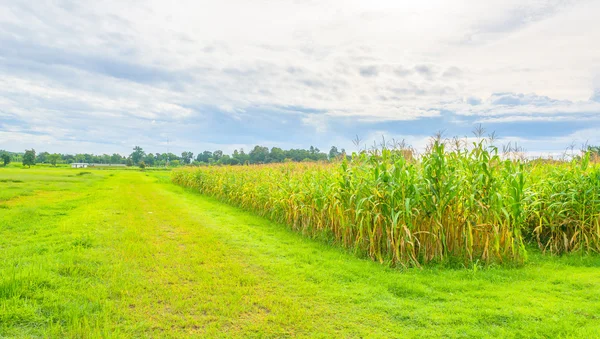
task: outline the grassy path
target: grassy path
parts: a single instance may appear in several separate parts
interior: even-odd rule
[[[73,180],[69,170],[41,170],[37,173],[0,170],[0,179],[22,180],[10,183],[13,194],[0,194],[0,337],[323,337],[551,337],[598,337],[600,333],[600,261],[599,257],[543,258],[535,255],[526,267],[517,269],[493,268],[479,271],[436,269],[398,271],[358,258],[341,250],[302,237],[281,226],[171,184],[167,173],[142,173],[135,171],[96,171]]]

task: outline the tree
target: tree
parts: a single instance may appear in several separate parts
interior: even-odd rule
[[[282,149],[277,147],[273,147],[270,152],[268,162],[283,162],[285,158],[285,154],[283,150]]]
[[[133,149],[134,153],[133,151],[130,156],[132,161],[134,165],[139,163],[143,158],[145,156],[145,152],[143,150],[140,146],[135,146]]]
[[[151,166],[153,166],[155,163],[155,158],[154,154],[150,153],[148,153],[144,159],[145,164]]]
[[[0,157],[2,159],[4,166],[6,166],[10,163],[11,159],[10,155],[7,153],[3,153]]]
[[[336,146],[332,146],[329,152],[329,160],[333,160],[337,158],[341,154],[338,150]]]
[[[126,161],[126,166],[130,167],[133,166],[133,162],[131,158],[132,157],[128,157]]]
[[[236,164],[246,164],[249,160],[249,156],[245,153],[243,149],[240,149],[240,151],[234,150],[234,152],[232,158],[236,160]]]
[[[193,153],[191,152],[182,152],[181,158],[184,164],[191,164],[193,157]]]
[[[36,158],[36,154],[34,149],[30,149],[32,150],[26,150],[24,154],[22,164],[23,162],[23,166],[27,166],[30,167],[31,165],[35,165]]]
[[[60,158],[60,154],[59,154],[53,153],[55,154],[48,154],[46,157],[47,161],[54,166],[56,166],[57,162]]]
[[[122,161],[122,156],[120,154],[114,153],[110,158],[110,163],[115,164],[120,164]]]
[[[48,162],[47,156],[50,154],[47,152],[40,152],[36,157],[36,162],[39,163],[44,163]]]
[[[203,162],[208,163],[209,161],[209,159],[211,159],[213,155],[212,152],[208,151],[204,151],[204,152],[198,154],[197,158],[195,159],[199,162]]]
[[[223,152],[221,150],[217,150],[213,152],[213,158],[215,161],[219,161],[223,156]]]
[[[256,164],[265,163],[269,154],[269,150],[267,147],[263,147],[256,145],[253,150],[249,153],[250,162]]]
[[[225,154],[219,159],[218,164],[227,165],[231,165],[235,164],[233,162],[234,159],[230,157],[231,156]],[[236,162],[238,161],[236,160],[235,160]]]
[[[146,165],[144,161],[141,161],[139,164],[139,168],[143,170],[144,169],[146,168]]]
[[[65,163],[71,163],[75,162],[75,157],[73,155],[69,154],[66,154],[62,156],[62,160],[63,159]]]

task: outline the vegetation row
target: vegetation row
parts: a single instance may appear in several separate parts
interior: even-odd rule
[[[33,149],[20,153],[0,150],[0,159],[5,166],[11,162],[19,162],[26,166],[38,164],[49,164],[55,166],[59,164],[84,163],[95,164],[123,164],[129,166],[136,166],[177,167],[181,165],[192,165],[196,166],[209,165],[232,165],[295,162],[325,161],[339,157],[345,150],[338,151],[338,147],[332,146],[329,153],[323,153],[317,148],[312,146],[308,149],[293,149],[285,150],[278,147],[269,148],[257,145],[247,154],[243,149],[236,150],[230,155],[220,150],[213,151],[204,151],[194,156],[193,152],[185,151],[179,156],[173,153],[156,153],[146,152],[141,146],[135,146],[132,153],[126,156],[117,153],[97,155],[88,153],[72,154],[65,154],[42,152],[38,153]]]
[[[590,151],[570,161],[529,161],[505,157],[488,139],[480,139],[470,144],[457,142],[449,150],[449,144],[438,139],[432,142],[426,153],[416,158],[410,151],[395,149],[356,153],[349,159],[341,156],[341,161],[332,163],[299,163],[241,166],[211,166],[175,170],[171,179],[176,183],[260,214],[310,236],[328,235],[337,243],[367,255],[374,260],[402,266],[418,266],[432,262],[493,263],[520,263],[526,260],[529,245],[537,246],[546,253],[559,254],[570,252],[600,252],[600,166],[590,161]]]

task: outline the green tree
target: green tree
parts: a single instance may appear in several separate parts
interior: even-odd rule
[[[48,162],[47,156],[50,154],[47,152],[42,152],[38,154],[37,154],[36,158],[36,162],[39,163],[44,163]]]
[[[134,165],[139,163],[144,157],[145,156],[145,152],[143,150],[140,146],[135,146],[133,149],[134,153],[133,151],[130,156],[132,161]]]
[[[269,154],[269,150],[267,147],[263,147],[256,145],[253,150],[249,153],[250,162],[256,164],[265,163]]]
[[[333,160],[337,158],[341,154],[338,150],[336,146],[332,146],[329,152],[329,160]]]
[[[144,169],[146,168],[146,165],[144,161],[141,161],[139,164],[139,168],[143,170]]]
[[[122,156],[120,154],[114,153],[110,158],[110,163],[114,164],[118,164],[122,163]]]
[[[204,152],[198,154],[196,160],[199,162],[203,162],[208,163],[213,156],[212,152],[208,151],[204,151]]]
[[[26,150],[24,156],[23,155],[23,160],[22,162],[23,166],[27,166],[30,167],[31,165],[35,165],[36,158],[36,154],[34,149],[30,149],[32,150]]]
[[[57,162],[60,158],[60,154],[53,153],[55,154],[49,154],[46,156],[46,160],[51,164],[54,166],[56,166]]]
[[[285,154],[283,150],[282,149],[277,147],[273,147],[270,152],[268,162],[275,162],[280,163],[278,162],[283,162],[285,158]]]
[[[240,149],[240,151],[234,150],[234,152],[232,158],[236,160],[236,164],[246,164],[249,160],[249,156],[245,153],[243,149]]]
[[[2,155],[0,156],[3,162],[4,166],[6,166],[10,163],[11,159],[10,155],[7,153],[2,153]]]
[[[217,150],[213,152],[213,158],[215,161],[219,161],[223,156],[223,152],[221,150]]]
[[[150,153],[148,153],[144,159],[145,164],[150,166],[154,166],[156,158],[155,158],[154,154]]]
[[[181,159],[182,160],[184,164],[191,164],[193,157],[193,153],[191,152],[182,152]]]

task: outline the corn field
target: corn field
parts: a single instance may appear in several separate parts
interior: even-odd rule
[[[468,146],[449,148],[447,144],[437,139],[419,159],[414,159],[404,151],[390,149],[354,154],[351,159],[333,163],[298,163],[290,164],[188,168],[174,171],[172,182],[259,214],[309,236],[327,235],[340,245],[367,255],[374,260],[400,266],[419,266],[432,262],[459,261],[465,263],[522,263],[526,258],[528,245],[536,245],[545,253],[559,254],[567,252],[600,252],[600,166],[591,164],[589,154],[569,162],[552,163],[505,159],[487,139],[481,139]]]

